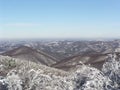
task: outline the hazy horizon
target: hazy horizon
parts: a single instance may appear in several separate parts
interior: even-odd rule
[[[45,38],[49,39],[55,38],[62,39],[67,38],[78,39],[104,39],[113,38],[117,39],[120,38],[120,1],[118,0],[83,0],[62,0],[58,1],[54,0],[34,0],[36,1],[30,0],[19,0],[21,1],[15,0],[0,0],[0,39],[28,39]]]

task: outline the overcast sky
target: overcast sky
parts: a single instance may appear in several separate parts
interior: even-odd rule
[[[120,0],[0,0],[0,38],[120,38]]]

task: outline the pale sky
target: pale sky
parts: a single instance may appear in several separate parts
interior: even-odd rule
[[[0,0],[0,38],[120,38],[120,0]]]

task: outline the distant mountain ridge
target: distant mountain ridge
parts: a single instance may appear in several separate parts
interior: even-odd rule
[[[31,61],[42,64],[49,66],[55,63],[56,63],[57,59],[39,50],[39,51],[27,46],[21,46],[19,47],[14,49],[6,52],[1,54],[5,56],[10,56],[16,58],[18,58],[26,60]]]
[[[28,46],[34,49],[42,51],[58,59],[58,60],[62,60],[68,57],[69,57],[82,54],[87,54],[91,53],[94,54],[98,53],[102,54],[100,53],[105,53],[112,52],[114,49],[119,47],[120,45],[120,40],[104,41],[83,41],[67,40],[59,41],[61,40],[54,41],[56,40],[50,41],[41,41],[37,40],[39,41],[13,41],[9,42],[11,41],[6,41],[0,42],[0,53],[3,53],[13,49],[16,48],[23,46]]]

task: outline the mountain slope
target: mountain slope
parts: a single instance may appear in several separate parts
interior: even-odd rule
[[[52,67],[54,67],[65,70],[69,70],[72,69],[78,65],[80,65],[84,64],[89,65],[89,64],[94,67],[98,69],[101,69],[104,62],[107,60],[110,53],[105,53],[107,54],[88,54],[78,55],[71,57],[65,59],[61,61],[56,63],[57,64],[52,65]],[[119,54],[118,57],[120,57]]]
[[[1,55],[8,56],[10,56],[16,58],[22,59],[35,62],[38,63],[39,63],[50,66],[51,65],[55,63],[56,63],[57,59],[41,51],[38,51],[29,47],[25,46],[21,46],[18,48],[16,48],[12,50],[6,52]]]

